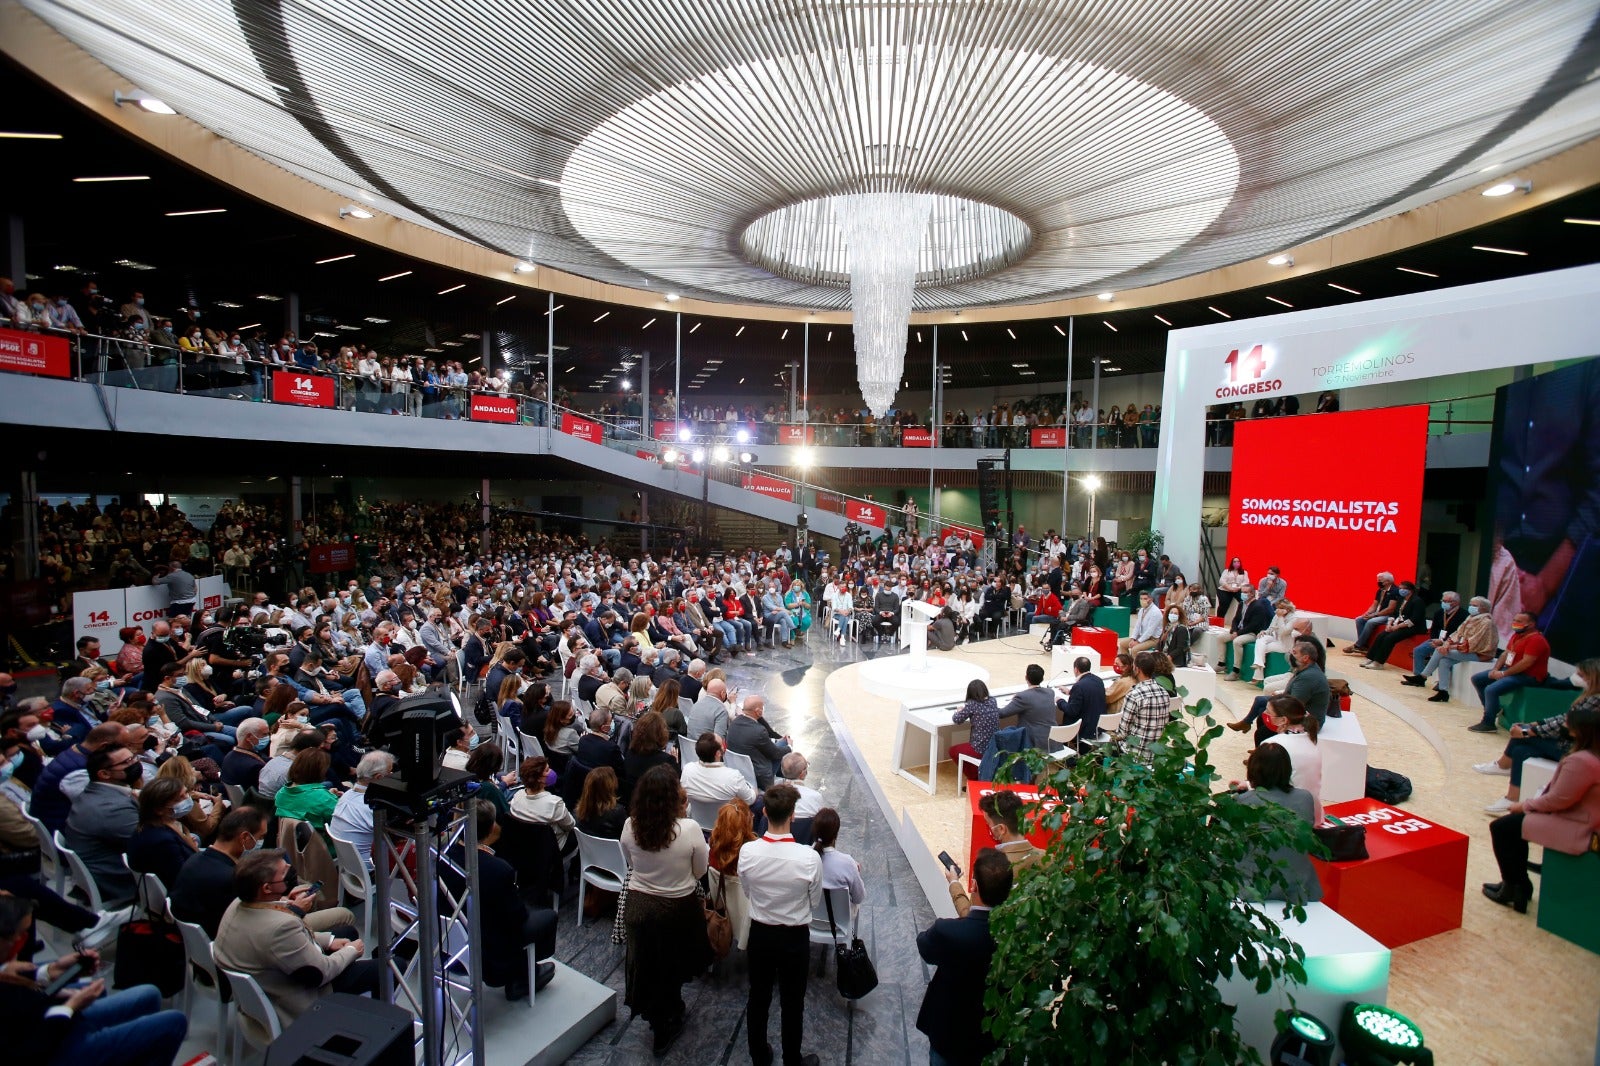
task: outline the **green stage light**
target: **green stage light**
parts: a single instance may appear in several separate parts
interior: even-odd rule
[[[1270,1049],[1268,1066],[1329,1066],[1333,1059],[1335,1044],[1332,1033],[1325,1024],[1313,1016],[1299,1011],[1289,1011],[1279,1017],[1288,1022],[1280,1030]]]
[[[1425,1046],[1422,1032],[1416,1024],[1398,1012],[1379,1004],[1351,1002],[1346,1007],[1339,1032],[1349,1066],[1380,1066],[1391,1063],[1408,1063],[1420,1066],[1432,1066],[1434,1056]]]

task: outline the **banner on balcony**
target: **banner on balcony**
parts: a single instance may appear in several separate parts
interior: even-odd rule
[[[322,573],[339,572],[354,569],[356,565],[356,553],[354,545],[346,543],[331,543],[311,546],[308,552],[308,571],[312,573]]]
[[[742,484],[742,488],[785,502],[794,502],[794,486],[787,482],[761,474],[744,474]]]
[[[515,424],[518,420],[517,400],[513,397],[504,397],[496,395],[474,393],[471,400],[470,416],[472,420],[496,423]]]
[[[800,445],[813,443],[814,429],[811,425],[795,425],[785,424],[778,426],[777,441],[779,445]]]
[[[931,448],[933,444],[933,438],[931,430],[926,427],[918,427],[908,426],[902,428],[902,447]]]
[[[886,520],[886,511],[883,505],[873,502],[852,500],[846,500],[845,515],[847,521],[879,529],[885,528]]]
[[[1031,448],[1066,448],[1066,427],[1036,427],[1031,430]]]
[[[602,443],[602,427],[600,423],[579,417],[567,411],[562,417],[561,428],[562,432],[586,441],[598,444]]]
[[[28,373],[61,378],[72,378],[70,343],[65,337],[5,329],[0,329],[0,370]]]
[[[967,527],[946,525],[941,527],[939,535],[941,543],[945,542],[953,535],[959,539],[963,535],[971,538],[975,548],[981,550],[985,539],[981,531]]]
[[[335,404],[335,380],[330,376],[296,372],[275,371],[271,374],[272,388],[272,401],[276,403],[321,408],[333,408]]]

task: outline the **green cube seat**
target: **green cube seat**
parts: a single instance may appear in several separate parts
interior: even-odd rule
[[[1596,954],[1600,954],[1600,922],[1594,919],[1594,901],[1600,898],[1600,853],[1588,852],[1576,857],[1545,847],[1539,886],[1537,918],[1538,927],[1572,942]]]

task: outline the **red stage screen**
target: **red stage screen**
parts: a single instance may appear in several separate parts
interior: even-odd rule
[[[1280,566],[1290,600],[1300,609],[1348,617],[1357,615],[1371,602],[1377,572],[1388,570],[1399,580],[1414,579],[1418,551],[1423,477],[1426,462],[1428,407],[1424,405],[1306,416],[1237,421],[1234,425],[1232,484],[1226,561],[1239,556],[1255,585],[1260,583],[1270,566]]]

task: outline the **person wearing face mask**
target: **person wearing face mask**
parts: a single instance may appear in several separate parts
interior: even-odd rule
[[[444,753],[442,760],[442,767],[450,769],[464,770],[471,752],[477,748],[481,739],[474,729],[464,728],[456,740]]]
[[[274,794],[275,812],[279,818],[292,818],[306,821],[315,829],[323,829],[331,819],[337,804],[338,794],[330,789],[326,780],[331,763],[329,753],[320,746],[297,753],[290,765],[285,786]]]
[[[1390,620],[1398,615],[1401,605],[1398,587],[1391,572],[1384,571],[1377,574],[1377,587],[1374,601],[1363,614],[1354,620],[1358,636],[1356,642],[1342,650],[1347,654],[1364,654],[1372,638],[1376,636]]]
[[[232,879],[236,863],[242,856],[262,847],[268,827],[267,815],[258,808],[246,805],[228,814],[220,821],[214,843],[189,856],[171,882],[166,882],[173,915],[179,920],[200,925],[210,937],[215,937],[221,918],[232,898]]]
[[[142,664],[143,674],[139,686],[140,691],[153,694],[159,685],[163,667],[176,663],[180,657],[179,650],[173,643],[170,623],[164,620],[158,620],[151,625],[149,642],[143,645]]]
[[[255,789],[262,767],[267,763],[267,755],[270,745],[270,728],[264,718],[250,717],[236,725],[235,745],[221,762],[221,777],[224,784],[235,785],[247,790]]]
[[[31,293],[27,299],[18,302],[14,319],[14,328],[38,332],[42,332],[48,329],[50,324],[47,297],[41,293]]]
[[[158,777],[140,790],[138,801],[139,826],[129,841],[126,854],[129,866],[138,874],[154,873],[164,886],[175,883],[180,870],[199,850],[198,840],[184,827],[183,820],[191,814],[196,802],[180,781],[169,777]]]
[[[1512,634],[1503,653],[1490,669],[1473,675],[1472,682],[1482,701],[1485,713],[1479,722],[1466,728],[1473,732],[1494,733],[1498,731],[1496,723],[1501,698],[1522,687],[1547,685],[1549,678],[1549,663],[1551,651],[1548,641],[1539,630],[1537,620],[1531,613],[1523,611],[1513,617]]]
[[[1510,777],[1507,793],[1484,808],[1490,814],[1504,814],[1520,801],[1523,767],[1528,758],[1541,758],[1559,762],[1571,749],[1571,735],[1567,728],[1569,715],[1575,713],[1600,715],[1600,658],[1588,658],[1576,664],[1571,679],[1580,689],[1579,695],[1568,710],[1540,721],[1513,724],[1510,729],[1511,739],[1498,759],[1472,766],[1477,773]]]
[[[1140,548],[1137,553],[1132,571],[1130,587],[1135,594],[1153,591],[1157,583],[1158,567],[1147,550]]]
[[[1413,653],[1414,672],[1403,679],[1402,684],[1420,688],[1437,672],[1434,695],[1429,702],[1448,702],[1453,666],[1459,662],[1488,662],[1494,658],[1498,640],[1491,613],[1490,602],[1485,596],[1474,596],[1464,610],[1456,611],[1456,623],[1452,631],[1441,629],[1434,638],[1421,644]]]
[[[1175,667],[1187,667],[1189,662],[1190,636],[1181,611],[1175,605],[1165,609],[1165,620],[1164,627],[1158,648],[1171,659]]]
[[[69,847],[77,853],[91,873],[107,906],[118,906],[131,902],[136,894],[133,876],[123,861],[123,856],[140,822],[136,791],[142,780],[142,765],[134,752],[119,744],[93,752],[85,763],[89,784],[73,802],[63,833]]]
[[[1426,605],[1413,582],[1401,581],[1398,587],[1400,606],[1395,616],[1386,623],[1383,629],[1370,637],[1365,662],[1358,664],[1364,669],[1383,670],[1388,657],[1401,642],[1426,631],[1428,626],[1425,615]]]

